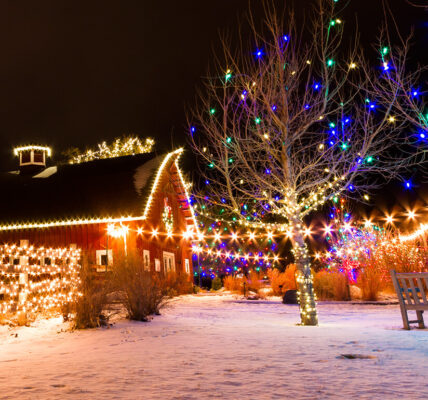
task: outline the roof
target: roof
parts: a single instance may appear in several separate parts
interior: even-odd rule
[[[145,206],[153,183],[156,177],[156,172],[170,156],[166,155],[156,156],[153,152],[128,156],[92,161],[79,164],[69,164],[50,167],[34,176],[22,175],[15,172],[0,173],[0,184],[3,192],[0,198],[0,226],[14,224],[35,223],[43,221],[100,218],[138,217],[143,215]],[[179,151],[170,154],[179,154]]]

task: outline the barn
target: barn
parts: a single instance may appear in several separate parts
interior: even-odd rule
[[[183,150],[179,149],[163,155],[151,153],[139,154],[89,161],[76,164],[46,165],[51,149],[41,146],[26,146],[15,149],[15,153],[19,158],[19,170],[1,173],[0,180],[2,191],[0,198],[0,243],[18,245],[27,243],[35,246],[79,248],[100,272],[114,263],[115,254],[134,251],[142,257],[145,269],[160,272],[176,271],[191,272],[191,239],[198,228],[189,200],[185,182],[179,167],[179,160]]]

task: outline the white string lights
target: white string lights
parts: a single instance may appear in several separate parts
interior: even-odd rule
[[[151,138],[146,138],[143,143],[138,137],[128,137],[130,138],[122,139],[118,138],[109,146],[105,141],[98,145],[98,150],[88,150],[84,153],[73,157],[69,160],[69,164],[76,164],[101,159],[114,158],[129,155],[148,153],[152,152],[155,141]]]
[[[50,147],[34,145],[29,145],[27,146],[23,146],[14,148],[13,151],[14,155],[17,156],[22,152],[35,150],[47,152],[46,153],[49,158],[52,154],[52,150]]]
[[[406,235],[400,235],[399,237],[400,241],[405,242],[409,241],[413,241],[424,235],[428,232],[428,223],[424,223],[420,224],[419,228],[410,234]]]
[[[137,221],[143,221],[147,219],[153,202],[154,196],[160,182],[160,179],[165,169],[172,157],[178,157],[175,161],[180,178],[184,183],[178,164],[178,158],[184,150],[181,148],[167,154],[163,160],[156,174],[155,179],[145,206],[144,211],[142,216],[127,216],[115,217],[93,218],[81,218],[66,220],[59,220],[29,223],[19,223],[0,225],[0,231],[23,230],[28,229],[49,228],[54,227],[95,224],[112,224]],[[197,231],[197,225],[187,192],[186,191],[187,200],[192,211],[194,224]]]
[[[62,248],[50,248],[27,246],[20,247],[15,245],[2,245],[0,249],[0,314],[17,313],[35,313],[58,309],[65,303],[72,301],[78,296],[79,274],[79,262],[81,255],[80,249]]]

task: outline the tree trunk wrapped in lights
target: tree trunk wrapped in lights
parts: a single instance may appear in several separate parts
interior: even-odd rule
[[[234,220],[243,227],[268,227],[281,232],[292,241],[298,272],[302,325],[317,325],[317,318],[310,266],[311,261],[305,239],[311,232],[304,224],[312,212],[339,195],[367,200],[369,191],[377,186],[378,182],[397,177],[400,172],[420,161],[417,151],[413,151],[414,137],[405,134],[408,122],[391,120],[391,113],[399,99],[397,93],[389,93],[389,100],[377,95],[377,83],[389,78],[376,66],[370,68],[355,39],[355,45],[350,48],[342,43],[344,23],[339,17],[336,1],[319,0],[310,23],[299,27],[292,13],[279,13],[274,6],[274,2],[265,1],[263,26],[259,26],[260,16],[250,15],[249,19],[254,40],[240,39],[241,47],[235,52],[223,38],[223,55],[218,57],[219,70],[208,79],[198,98],[198,103],[189,116],[189,137],[193,150],[199,157],[201,170],[206,186],[201,192],[196,210],[206,216],[221,206],[223,219]],[[220,216],[212,215],[213,220]]]
[[[295,232],[293,239],[293,254],[295,259],[295,263],[297,267],[297,273],[296,280],[298,291],[298,296],[300,308],[301,321],[303,325],[318,325],[318,319],[316,310],[315,295],[313,287],[313,279],[311,271],[311,262],[307,246],[304,240],[304,236],[299,232]]]

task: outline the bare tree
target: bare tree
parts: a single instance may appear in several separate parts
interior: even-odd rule
[[[415,7],[422,8],[423,8],[427,10],[428,8],[427,4],[419,4],[412,1],[406,1],[411,5]],[[423,1],[425,0],[421,0]]]
[[[311,274],[311,261],[305,239],[308,232],[304,220],[315,210],[339,194],[360,199],[380,183],[397,176],[401,170],[415,161],[414,154],[398,150],[404,147],[408,150],[413,141],[401,133],[405,123],[391,120],[391,111],[397,101],[398,91],[391,91],[389,101],[382,104],[374,96],[379,71],[371,71],[359,48],[356,34],[350,46],[346,46],[342,36],[344,25],[334,1],[319,0],[310,21],[298,27],[293,13],[281,15],[271,2],[265,2],[264,26],[260,27],[252,15],[249,19],[253,35],[252,50],[245,45],[244,38],[236,53],[223,38],[224,55],[219,61],[219,74],[206,80],[204,89],[199,93],[198,104],[189,117],[190,142],[201,163],[203,176],[210,182],[206,195],[213,206],[222,205],[224,218],[239,218],[245,226],[268,226],[267,221],[280,222],[282,229],[292,242],[295,261],[299,272],[297,279],[302,325],[316,325],[318,321]]]
[[[384,71],[383,77],[372,82],[372,89],[375,96],[384,104],[391,104],[392,115],[390,118],[394,123],[398,120],[402,120],[413,134],[415,143],[426,147],[428,140],[428,104],[426,100],[426,88],[427,80],[428,66],[414,61],[410,67],[408,62],[410,58],[412,34],[406,38],[400,34],[393,13],[385,3],[385,23],[380,35],[378,45],[380,57]],[[392,95],[396,98],[396,102],[391,102]]]

